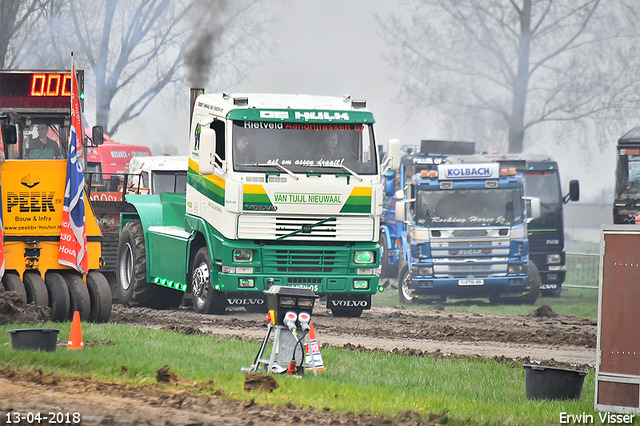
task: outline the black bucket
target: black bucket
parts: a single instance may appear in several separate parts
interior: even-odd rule
[[[12,346],[13,350],[17,349],[36,350],[50,352],[55,352],[57,345],[58,329],[51,329],[33,328],[31,329],[20,329],[8,330],[11,334]]]
[[[581,395],[584,379],[588,373],[587,371],[566,369],[539,365],[524,365],[526,372],[525,384],[526,396],[529,399],[563,400],[570,399],[579,399]]]

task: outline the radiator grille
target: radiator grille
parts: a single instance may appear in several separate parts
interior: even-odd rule
[[[264,257],[265,273],[335,273],[338,269],[346,271],[346,267],[348,263],[348,251],[328,250],[312,250],[286,249],[273,247],[265,248]]]

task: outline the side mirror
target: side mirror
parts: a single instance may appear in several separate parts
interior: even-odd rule
[[[387,154],[387,158],[389,162],[389,170],[396,171],[400,169],[401,155],[402,157],[400,141],[397,139],[391,139],[388,141]]]
[[[92,133],[93,145],[98,146],[102,145],[104,142],[104,134],[103,127],[101,126],[93,126],[92,131]]]
[[[216,138],[215,131],[208,126],[201,126],[199,149],[199,157],[198,161],[199,167],[199,173],[202,175],[211,175],[214,171],[214,161]]]
[[[564,203],[567,203],[569,201],[579,201],[580,192],[579,185],[579,181],[577,180],[571,180],[570,183],[569,193],[563,198]]]
[[[2,124],[1,127],[2,140],[5,145],[13,145],[17,144],[18,136],[17,126],[10,124]]]
[[[539,197],[528,197],[524,198],[525,202],[527,219],[526,217],[527,224],[533,220],[537,219],[541,217],[541,203]]]
[[[402,222],[403,224],[406,220],[405,211],[405,201],[397,201],[395,205],[395,220],[398,222]]]

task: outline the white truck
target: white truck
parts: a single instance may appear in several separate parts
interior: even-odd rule
[[[136,157],[132,158],[129,164],[129,187],[133,192],[138,193],[155,194],[165,192],[178,193],[182,193],[186,192],[188,162],[188,157],[184,156],[152,156],[150,157]]]
[[[125,199],[136,211],[122,212],[117,264],[120,299],[125,306],[178,306],[185,292],[191,292],[194,309],[200,313],[222,314],[229,307],[266,310],[264,291],[275,285],[309,288],[319,296],[326,296],[326,304],[335,316],[356,317],[371,306],[371,296],[378,291],[379,247],[377,243],[382,201],[381,171],[373,131],[374,118],[364,102],[350,99],[302,95],[242,94],[206,94],[193,92],[186,194],[128,194]]]

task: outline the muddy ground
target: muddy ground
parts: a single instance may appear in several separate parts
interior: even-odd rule
[[[375,307],[358,318],[335,318],[322,306],[315,306],[312,319],[320,346],[327,345],[362,351],[386,351],[417,356],[485,356],[516,366],[531,362],[575,368],[587,368],[595,363],[596,322],[556,314],[544,306],[533,311],[527,316],[508,316],[447,311],[445,306],[435,305],[424,311],[405,307]],[[419,419],[415,413],[409,411],[392,420],[362,416],[358,417],[300,407],[275,407],[225,399],[224,392],[212,385],[206,396],[198,395],[187,387],[179,390],[175,386],[181,379],[167,371],[158,375],[160,381],[169,382],[156,386],[137,386],[98,382],[85,378],[73,379],[43,375],[38,369],[28,373],[5,369],[0,371],[0,424],[7,424],[7,413],[50,412],[81,412],[82,424],[101,425],[218,425],[290,425],[307,424],[330,425],[400,425],[439,424],[439,414],[432,412],[429,419]],[[111,322],[156,328],[191,334],[232,334],[244,339],[261,341],[267,332],[265,313],[249,313],[240,308],[221,316],[195,314],[192,309],[155,310],[114,305]],[[37,317],[39,310],[25,316],[26,307],[20,317],[23,323]],[[0,294],[0,323],[6,323],[7,315],[2,313],[3,299]],[[25,419],[21,424],[29,424]]]

